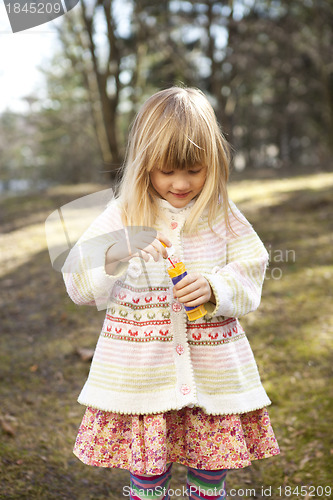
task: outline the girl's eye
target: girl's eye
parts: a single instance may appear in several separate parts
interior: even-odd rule
[[[160,172],[164,175],[170,175],[174,172],[172,171],[162,171]]]
[[[200,169],[198,170],[190,170],[188,171],[192,174],[196,174],[200,172],[202,170]]]

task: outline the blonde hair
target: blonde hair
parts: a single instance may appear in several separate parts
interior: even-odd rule
[[[230,154],[228,144],[220,129],[213,109],[206,97],[200,90],[193,88],[172,87],[154,94],[144,103],[135,119],[130,132],[123,176],[119,188],[119,195],[122,202],[124,224],[129,225],[154,227],[158,211],[157,194],[150,183],[150,173],[154,168],[163,169],[187,169],[197,165],[207,166],[207,173],[204,185],[191,210],[184,229],[188,232],[195,232],[199,218],[205,209],[208,208],[208,220],[210,228],[217,214],[219,203],[222,203],[227,226],[231,230],[228,215],[229,204],[226,186],[229,174]]]

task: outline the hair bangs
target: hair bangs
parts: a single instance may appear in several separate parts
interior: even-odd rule
[[[146,151],[148,170],[150,171],[154,168],[161,170],[170,171],[176,169],[189,169],[198,165],[208,165],[212,139],[211,134],[204,125],[199,120],[193,121],[195,123],[188,123],[188,120],[177,120],[177,116],[169,120],[169,124],[164,129],[162,134],[157,134]]]

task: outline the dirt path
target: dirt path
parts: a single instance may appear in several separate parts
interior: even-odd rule
[[[4,200],[0,204],[2,226],[0,268],[1,283],[0,388],[0,499],[73,499],[84,500],[123,499],[123,486],[128,485],[128,472],[120,470],[106,470],[85,466],[72,455],[72,447],[84,409],[75,401],[89,370],[89,363],[83,361],[77,353],[78,348],[94,348],[103,319],[103,313],[92,308],[75,306],[66,295],[61,275],[51,269],[44,233],[44,220],[54,209],[73,199],[106,187],[85,185],[72,188],[57,188],[39,195]],[[332,380],[332,226],[332,173],[282,181],[243,181],[231,186],[232,196],[254,225],[271,254],[271,264],[265,284],[262,304],[258,311],[242,319],[255,354],[263,382],[273,402],[269,412],[282,450],[280,457],[255,462],[252,467],[229,473],[228,488],[233,488],[232,498],[300,498],[296,491],[290,497],[285,487],[332,487],[333,451],[330,442],[333,408],[331,388]],[[184,485],[186,470],[176,465],[171,487],[175,489]],[[329,498],[324,492],[321,497],[316,489],[314,497]]]

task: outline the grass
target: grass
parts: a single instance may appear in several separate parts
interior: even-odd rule
[[[41,194],[5,199],[0,202],[2,223],[0,272],[2,281],[0,355],[0,499],[70,499],[87,500],[122,499],[122,487],[128,484],[127,471],[102,469],[85,466],[72,455],[72,447],[84,410],[75,400],[88,373],[89,363],[83,362],[76,352],[79,347],[94,348],[104,314],[88,307],[80,308],[71,303],[66,294],[61,276],[51,268],[44,235],[44,222],[49,213],[68,201],[103,188],[95,185],[83,185],[73,187],[53,188]],[[271,261],[265,282],[260,309],[240,320],[246,331],[257,361],[263,383],[272,401],[269,412],[281,449],[281,455],[254,463],[252,467],[230,472],[227,487],[245,491],[234,497],[254,498],[252,489],[258,498],[300,498],[300,487],[332,486],[333,450],[331,435],[333,407],[332,380],[332,203],[333,173],[281,179],[236,181],[230,185],[231,197],[244,212],[260,235],[270,253]],[[186,472],[183,466],[175,466],[171,487],[183,487]],[[316,489],[310,498],[326,498]]]

